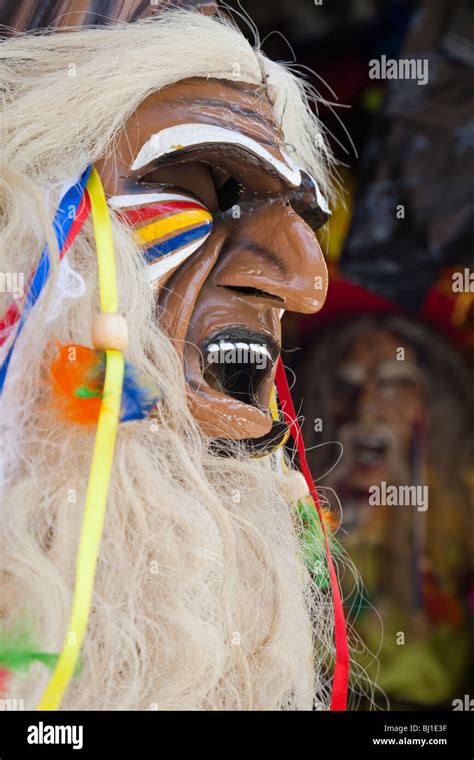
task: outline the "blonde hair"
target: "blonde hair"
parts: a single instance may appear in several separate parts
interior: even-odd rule
[[[139,249],[117,219],[113,221],[121,309],[131,330],[127,359],[159,385],[165,396],[154,419],[124,424],[119,429],[105,529],[100,553],[91,618],[83,650],[83,668],[64,699],[64,709],[308,709],[328,706],[328,671],[333,653],[330,596],[313,583],[304,565],[295,504],[302,487],[292,471],[277,472],[274,458],[250,459],[238,452],[228,460],[216,457],[187,410],[183,370],[172,344],[156,322],[154,299]],[[71,602],[76,552],[94,431],[64,423],[51,412],[47,371],[53,340],[90,345],[91,317],[99,310],[95,250],[90,221],[86,223],[69,254],[72,275],[83,279],[85,292],[65,300],[52,312],[59,266],[51,225],[63,183],[110,150],[117,133],[147,94],[187,77],[221,77],[261,84],[263,75],[270,90],[275,115],[294,158],[325,187],[329,158],[316,118],[308,107],[307,87],[283,67],[267,60],[227,23],[195,13],[172,11],[155,20],[107,28],[12,37],[0,47],[0,80],[3,84],[1,212],[1,270],[32,273],[45,243],[49,244],[53,272],[45,294],[28,317],[16,346],[1,404],[2,516],[0,522],[0,617],[5,625],[28,619],[33,624],[42,649],[54,652],[62,648]],[[40,665],[12,680],[11,695],[33,708],[49,676]]]

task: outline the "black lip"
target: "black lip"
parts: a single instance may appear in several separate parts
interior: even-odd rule
[[[235,441],[227,439],[213,439],[211,442],[211,451],[219,456],[226,457],[233,457],[244,452],[251,457],[259,458],[273,453],[287,442],[290,434],[289,426],[284,421],[274,421],[271,429],[268,434],[259,438],[252,438],[242,439]]]

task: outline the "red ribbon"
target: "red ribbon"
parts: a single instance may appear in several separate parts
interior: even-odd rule
[[[90,212],[90,199],[87,190],[85,190],[78,207],[76,215],[64,244],[59,254],[60,260],[62,259],[82,227]],[[21,310],[15,301],[9,307],[0,321],[0,346],[5,342],[10,334],[11,328],[19,321],[21,314]],[[30,284],[34,276],[33,274],[30,280]]]
[[[314,503],[322,528],[331,583],[334,613],[335,661],[332,690],[331,711],[346,711],[347,703],[349,668],[349,657],[346,625],[339,585],[330,550],[319,498],[307,461],[303,438],[293,403],[288,382],[282,361],[280,356],[277,365],[275,380],[282,413],[289,427],[298,452],[302,472],[304,476]]]
[[[6,695],[8,683],[11,674],[10,671],[4,668],[0,668],[0,698]]]

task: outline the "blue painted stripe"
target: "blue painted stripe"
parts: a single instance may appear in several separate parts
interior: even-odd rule
[[[184,246],[209,233],[212,228],[212,220],[192,230],[187,230],[178,235],[172,237],[147,249],[144,253],[145,261],[150,264],[153,263],[158,259],[167,254],[171,253]]]

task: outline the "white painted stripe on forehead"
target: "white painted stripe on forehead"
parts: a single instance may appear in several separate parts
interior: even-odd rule
[[[150,193],[144,192],[134,194],[113,196],[108,199],[108,203],[112,208],[117,209],[136,206],[159,201],[191,201],[205,209],[206,207],[199,201],[192,196],[174,193],[166,193],[158,192]]]
[[[266,149],[256,141],[237,131],[213,125],[194,123],[188,123],[166,128],[157,133],[153,134],[140,150],[131,167],[132,171],[138,170],[152,161],[181,149],[212,143],[235,145],[242,147],[262,159],[269,164],[285,179],[292,185],[298,187],[301,182],[300,170],[290,156],[283,152],[284,162],[276,158]]]

